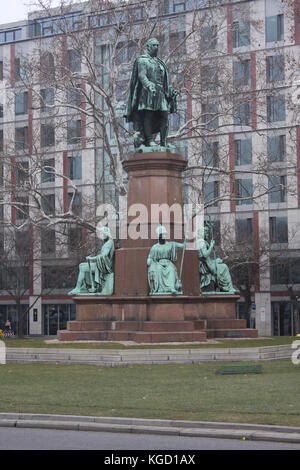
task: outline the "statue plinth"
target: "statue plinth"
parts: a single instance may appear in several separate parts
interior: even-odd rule
[[[180,208],[181,214],[181,220],[176,228],[176,222],[171,217],[170,224],[170,239],[179,241],[183,239],[183,225],[182,174],[187,164],[180,155],[167,152],[151,152],[147,153],[139,153],[130,155],[129,159],[123,162],[123,166],[128,175],[128,209],[136,204],[141,204],[146,210],[148,215],[147,219],[141,223],[139,229],[141,233],[145,234],[146,238],[135,240],[129,237],[121,243],[124,248],[134,247],[135,248],[145,247],[150,248],[157,240],[156,229],[161,220],[155,218],[155,214],[156,206],[166,205],[171,208],[175,203]],[[135,219],[136,215],[132,215],[128,214],[128,226]],[[180,237],[175,238],[174,233],[180,233]]]
[[[68,323],[68,331],[59,331],[59,339],[65,341],[83,340],[116,341],[132,341],[143,343],[206,341],[207,338],[246,337],[257,337],[257,330],[246,329],[246,320],[236,320],[236,302],[240,296],[224,294],[204,296],[200,296],[200,281],[198,263],[198,255],[196,250],[186,250],[184,259],[182,279],[183,295],[149,295],[147,268],[147,259],[150,249],[157,242],[156,227],[162,220],[153,220],[152,208],[154,204],[170,206],[177,204],[182,217],[175,221],[171,216],[169,228],[169,240],[182,241],[184,237],[182,187],[182,173],[186,167],[186,163],[179,155],[167,152],[150,152],[131,155],[123,164],[125,170],[128,174],[128,225],[138,216],[129,212],[133,204],[142,204],[149,216],[140,224],[139,231],[147,233],[147,238],[135,240],[129,237],[122,241],[122,248],[115,251],[115,282],[114,295],[108,297],[87,295],[74,298],[77,308],[77,320]],[[177,262],[177,270],[179,273],[182,251]]]

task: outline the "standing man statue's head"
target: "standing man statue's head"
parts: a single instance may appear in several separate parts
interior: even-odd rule
[[[148,40],[146,44],[148,54],[152,57],[156,57],[158,54],[159,45],[159,41],[155,38],[152,38]]]

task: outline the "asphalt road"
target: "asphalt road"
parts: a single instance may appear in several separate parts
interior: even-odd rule
[[[0,428],[0,450],[126,450],[130,449],[139,450],[236,450],[300,450],[300,445],[296,444],[283,444],[275,442],[268,442],[246,441],[223,439],[201,438],[157,435],[97,432],[31,429],[4,428]]]

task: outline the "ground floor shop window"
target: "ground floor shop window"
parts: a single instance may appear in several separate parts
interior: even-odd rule
[[[18,335],[18,329],[19,321],[16,306],[14,305],[0,305],[0,329],[5,330],[5,325],[8,319],[11,325],[11,329],[15,335]],[[23,332],[25,336],[29,334],[29,320],[28,305],[22,305],[23,315]]]
[[[290,302],[280,301],[282,302],[272,302],[272,336],[294,336],[295,332],[295,328],[293,315],[292,306]]]
[[[63,330],[67,328],[67,322],[71,321],[76,319],[76,304],[47,304],[43,306],[43,334],[47,336],[56,336],[58,330]]]

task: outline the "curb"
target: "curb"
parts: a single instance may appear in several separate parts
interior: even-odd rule
[[[43,415],[8,413],[0,413],[0,427],[42,429],[70,430],[75,431],[107,432],[163,435],[193,437],[204,437],[259,441],[267,441],[300,444],[300,428],[294,427],[231,423],[181,421],[169,420],[158,420],[126,418],[94,417],[54,415]]]
[[[78,364],[97,365],[105,367],[109,367],[144,364],[196,364],[208,362],[215,362],[268,361],[286,359],[290,359],[293,351],[291,345],[283,345],[279,346],[273,346],[249,348],[228,348],[172,349],[142,349],[124,350],[80,349],[38,348],[7,348],[6,353],[6,359],[7,363],[44,363],[67,364]]]

